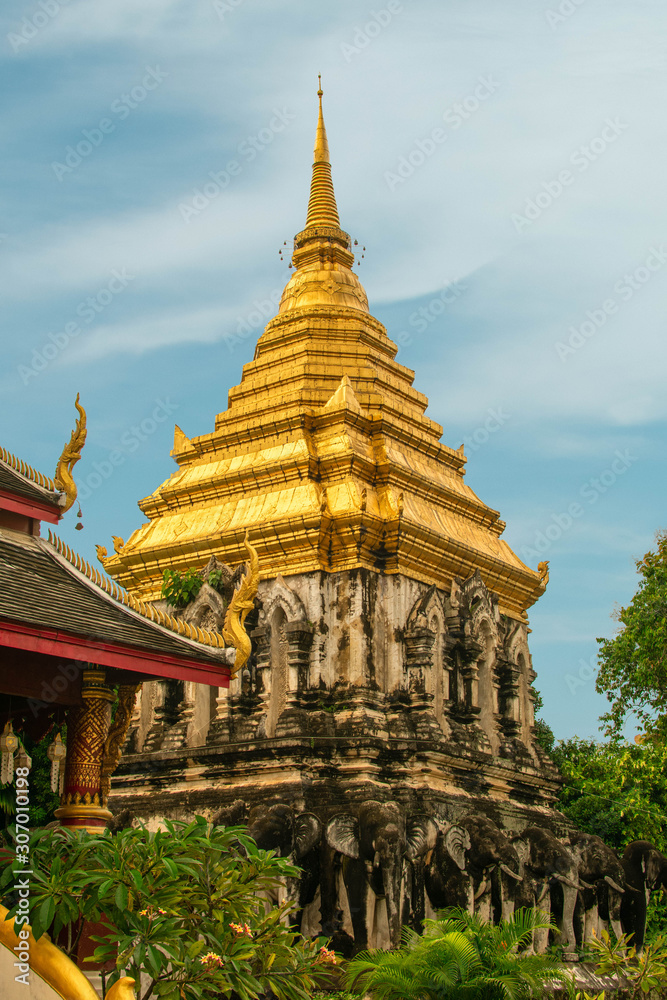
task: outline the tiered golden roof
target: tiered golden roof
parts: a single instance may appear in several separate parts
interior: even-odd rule
[[[486,584],[499,594],[504,611],[520,619],[543,591],[538,574],[526,567],[500,537],[506,525],[464,484],[464,454],[440,443],[442,428],[425,415],[428,399],[412,387],[414,373],[394,360],[397,350],[383,326],[369,314],[366,293],[351,268],[354,260],[349,236],[340,229],[319,91],[320,107],[306,228],[296,236],[292,261],[296,270],[284,291],[278,312],[259,339],[253,361],[244,366],[241,384],[229,390],[228,409],[217,416],[214,432],[190,439],[177,427],[172,454],[180,469],[139,505],[149,520],[104,564],[107,571],[146,600],[158,599],[163,569],[200,566],[212,555],[231,565],[244,559],[243,540],[247,528],[258,551],[262,579],[316,571],[335,572],[362,567],[444,586],[479,569]]]

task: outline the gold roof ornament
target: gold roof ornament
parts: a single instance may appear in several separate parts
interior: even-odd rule
[[[223,638],[228,645],[236,649],[235,660],[230,677],[234,678],[246,663],[252,651],[251,641],[245,629],[245,620],[249,612],[254,607],[254,599],[258,589],[259,577],[259,563],[257,550],[250,544],[247,529],[244,540],[244,545],[249,556],[249,568],[233,596],[226,613],[222,633]]]
[[[75,406],[79,413],[75,428],[72,432],[70,440],[63,450],[57,465],[54,480],[56,488],[66,494],[66,502],[62,509],[63,514],[72,507],[76,500],[78,491],[72,475],[73,466],[80,460],[87,434],[86,419],[86,412],[79,402],[79,393],[76,394]]]

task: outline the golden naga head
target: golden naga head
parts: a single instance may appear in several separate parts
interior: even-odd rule
[[[75,405],[79,415],[76,421],[76,427],[72,432],[70,440],[63,450],[57,465],[54,480],[57,489],[66,494],[66,502],[62,509],[63,513],[67,512],[75,503],[77,496],[77,488],[72,475],[73,466],[81,459],[81,452],[85,443],[87,434],[86,419],[86,413],[79,401],[79,394],[77,393]]]
[[[258,589],[259,577],[259,563],[257,551],[251,544],[246,529],[244,545],[249,556],[249,567],[234,594],[228,607],[222,631],[223,638],[227,645],[236,649],[235,661],[231,673],[233,679],[249,659],[252,649],[251,641],[245,630],[245,618],[254,605],[254,599]]]

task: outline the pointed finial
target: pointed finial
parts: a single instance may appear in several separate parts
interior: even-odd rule
[[[318,80],[319,84],[318,91],[317,93],[321,104],[321,99],[323,95],[323,92],[321,82],[321,74],[318,74]]]
[[[323,92],[321,88],[321,75],[318,75],[319,85],[318,93],[319,103],[319,111],[317,124],[312,178],[306,225],[306,229],[319,226],[339,228],[340,224],[332,182],[329,149],[323,115],[322,100]]]

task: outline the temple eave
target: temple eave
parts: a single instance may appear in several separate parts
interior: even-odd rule
[[[318,512],[269,522],[249,524],[260,555],[261,579],[267,579],[319,572],[338,573],[359,569],[390,575],[400,574],[420,582],[447,587],[454,578],[466,578],[479,569],[486,585],[499,596],[509,613],[525,621],[525,613],[542,592],[537,575],[518,561],[508,561],[512,551],[505,547],[505,559],[500,553],[482,549],[459,538],[447,537],[428,526],[408,520],[399,512],[390,520],[359,510],[341,515]],[[182,571],[193,566],[193,557],[200,563],[213,554],[220,562],[235,564],[243,560],[242,540],[246,524],[237,518],[222,533],[212,532],[184,539],[133,545],[130,538],[127,550],[107,561],[105,567],[123,586],[132,587],[139,575],[144,580],[138,594],[143,600],[159,600],[162,569],[172,568]]]

